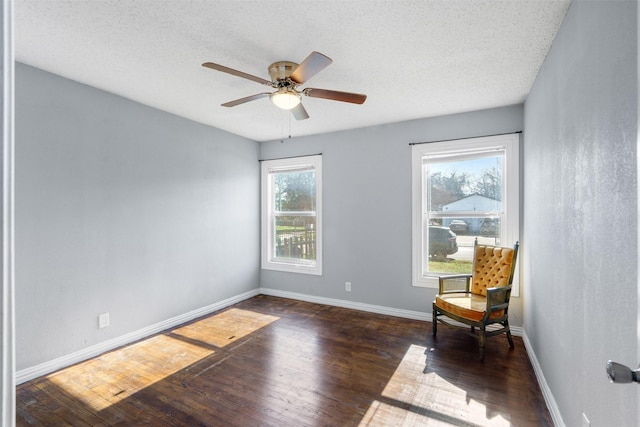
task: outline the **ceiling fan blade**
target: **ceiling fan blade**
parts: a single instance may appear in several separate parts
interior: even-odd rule
[[[258,83],[271,86],[271,81],[262,78],[246,73],[239,71],[217,64],[211,62],[207,62],[202,64],[202,66],[219,71],[223,72],[257,82]]]
[[[231,107],[255,100],[270,96],[272,94],[270,93],[260,93],[258,94],[257,94],[242,98],[227,102],[228,103],[221,104],[222,106],[227,107]]]
[[[298,84],[301,84],[305,82],[332,63],[332,60],[328,57],[318,52],[313,51],[291,74],[289,78]]]
[[[293,115],[296,120],[304,120],[309,118],[309,116],[306,110],[300,102],[296,107],[294,107],[291,111]]]
[[[320,98],[338,101],[347,102],[358,104],[364,103],[367,97],[366,95],[346,92],[312,88],[308,88],[304,90],[305,94],[310,97]]]

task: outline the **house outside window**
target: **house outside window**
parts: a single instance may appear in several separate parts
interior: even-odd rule
[[[261,166],[262,192],[262,241],[261,245],[263,269],[319,275],[322,274],[322,161],[321,155],[264,161]]]
[[[479,243],[500,246],[513,246],[519,235],[519,133],[412,145],[412,228],[413,286],[438,288],[438,276],[446,274],[471,273],[473,244],[477,238]],[[514,279],[513,296],[519,295],[517,275]]]

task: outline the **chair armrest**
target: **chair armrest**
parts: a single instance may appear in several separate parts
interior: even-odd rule
[[[470,286],[472,274],[455,274],[453,275],[439,276],[439,294],[451,293],[458,292],[470,292]],[[464,287],[460,286],[461,280],[458,279],[465,279],[464,283]],[[448,281],[451,283],[450,287],[446,286]]]
[[[509,304],[510,297],[512,285],[507,285],[509,286],[486,288],[487,293],[486,298],[487,303],[486,310],[487,313],[507,308]]]

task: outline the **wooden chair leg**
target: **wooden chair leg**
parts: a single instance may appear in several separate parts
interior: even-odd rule
[[[479,331],[480,351],[480,361],[484,361],[484,356],[486,340],[486,331],[482,326]]]
[[[432,335],[435,337],[437,333],[437,311],[434,305],[433,309],[432,318]]]
[[[514,343],[511,332],[509,328],[508,320],[504,320],[506,321],[502,322],[503,326],[508,329],[506,333],[510,348],[514,348]]]
[[[514,342],[510,330],[506,332],[510,348],[514,348]]]

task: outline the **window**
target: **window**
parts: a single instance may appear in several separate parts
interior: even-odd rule
[[[519,173],[518,134],[494,136],[412,145],[412,225],[413,286],[438,287],[438,276],[444,274],[471,273],[473,244],[476,237],[480,243],[503,246],[513,246],[519,235]],[[513,296],[519,295],[517,275],[514,279]]]
[[[263,161],[261,174],[262,180],[262,269],[322,275],[322,226],[321,155],[303,157]]]

